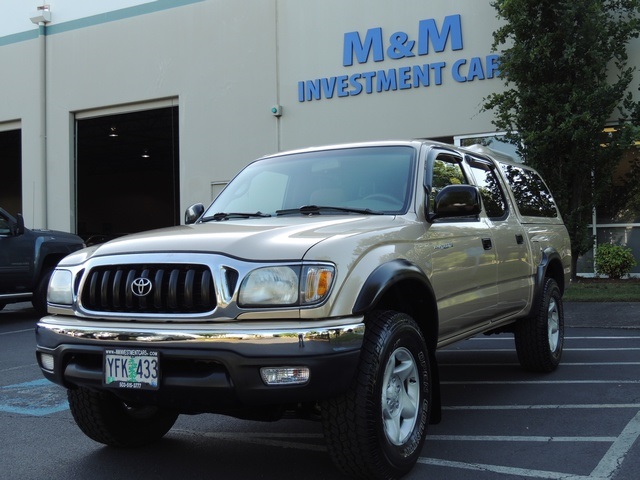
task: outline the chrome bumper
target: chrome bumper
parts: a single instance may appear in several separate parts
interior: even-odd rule
[[[363,317],[356,317],[308,322],[284,320],[280,321],[224,323],[143,323],[84,320],[68,317],[48,316],[41,319],[35,328],[39,346],[54,348],[63,343],[71,344],[86,343],[95,345],[125,342],[161,346],[173,346],[189,348],[189,344],[198,344],[214,349],[228,349],[247,356],[263,355],[267,350],[270,355],[294,355],[298,356],[330,354],[360,349],[364,334]]]

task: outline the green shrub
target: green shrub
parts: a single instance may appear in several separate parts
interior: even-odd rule
[[[610,278],[617,279],[621,278],[629,274],[633,267],[637,265],[636,261],[632,253],[631,249],[623,246],[605,243],[597,246],[595,258],[595,271],[597,275],[601,274],[606,275]]]

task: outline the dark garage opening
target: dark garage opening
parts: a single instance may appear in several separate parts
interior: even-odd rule
[[[2,181],[0,188],[0,207],[4,209],[14,216],[18,213],[22,213],[22,165],[21,130],[0,131],[0,177]]]
[[[77,233],[89,243],[104,241],[121,235],[179,224],[179,187],[178,106],[158,109],[78,120],[76,125],[77,153],[76,164],[77,186]]]

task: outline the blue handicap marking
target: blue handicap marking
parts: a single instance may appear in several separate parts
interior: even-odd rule
[[[69,408],[66,398],[66,390],[62,387],[51,382],[44,378],[41,379],[22,383],[4,386],[0,386],[0,412],[4,412],[35,416],[43,416],[63,411]]]

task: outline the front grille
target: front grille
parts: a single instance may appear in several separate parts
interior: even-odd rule
[[[168,313],[172,314],[191,313],[203,313],[211,311],[216,307],[216,298],[212,276],[209,267],[202,265],[148,264],[137,265],[102,266],[91,269],[88,274],[81,295],[82,305],[88,310],[106,312],[147,313]],[[150,290],[136,286],[146,282],[139,279],[146,279],[150,281]]]

